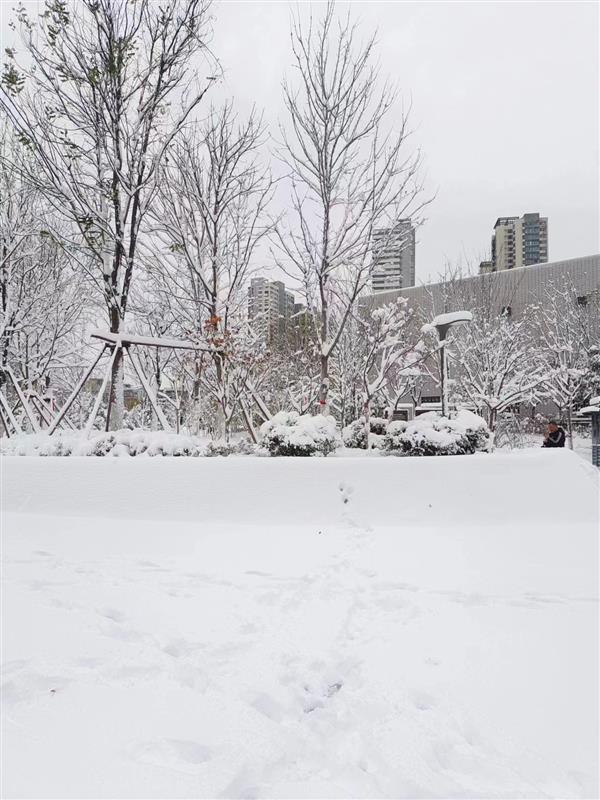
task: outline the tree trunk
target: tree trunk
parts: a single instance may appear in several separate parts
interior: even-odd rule
[[[323,414],[327,413],[329,386],[328,364],[329,360],[329,356],[321,355],[321,383],[319,391],[319,412]]]
[[[110,390],[107,412],[106,430],[117,430],[122,429],[124,416],[124,368],[123,349],[119,348],[112,366]],[[120,317],[118,308],[112,306],[110,313],[110,317],[111,325],[110,329],[112,333],[119,333],[120,327]]]
[[[363,414],[365,422],[364,424],[365,436],[365,448],[368,452],[370,443],[370,400],[366,399],[363,404]]]
[[[567,427],[568,433],[569,447],[572,451],[574,449],[573,438],[572,410],[572,404],[570,401],[567,405]]]
[[[161,382],[161,372],[159,354],[159,349],[156,347],[155,366],[153,380],[154,384],[153,389],[156,398],[156,402],[159,403],[159,394]],[[151,416],[151,426],[152,430],[158,430],[160,427],[160,421],[152,407]]]

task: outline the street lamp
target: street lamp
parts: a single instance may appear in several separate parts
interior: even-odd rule
[[[438,335],[440,356],[441,378],[441,408],[442,416],[446,417],[448,413],[447,381],[448,377],[447,370],[446,340],[448,332],[453,325],[466,323],[472,321],[472,313],[468,311],[458,311],[439,315],[434,318],[431,324],[436,330]]]

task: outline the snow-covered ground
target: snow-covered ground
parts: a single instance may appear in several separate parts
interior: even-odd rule
[[[598,487],[596,471],[571,452],[540,450],[449,458],[211,459],[3,458],[3,797],[74,798],[358,798],[597,798],[598,792]]]

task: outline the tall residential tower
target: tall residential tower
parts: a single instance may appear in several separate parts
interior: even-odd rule
[[[373,292],[401,289],[415,285],[415,231],[414,227],[409,219],[401,220],[392,228],[380,229],[375,231],[373,236],[372,269],[371,275]]]
[[[268,346],[283,342],[290,320],[294,313],[295,300],[293,294],[289,292],[281,281],[272,281],[265,278],[259,277],[251,279],[248,291],[248,318],[256,331]]]
[[[527,213],[520,217],[506,217],[498,218],[495,224],[491,247],[492,251],[491,271],[510,269],[536,264],[548,262],[548,219],[541,217],[539,213]]]

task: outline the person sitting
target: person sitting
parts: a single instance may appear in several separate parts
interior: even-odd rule
[[[555,448],[561,448],[565,446],[565,438],[566,438],[564,429],[558,425],[556,421],[550,421],[548,424],[548,431],[544,438],[542,447]]]

